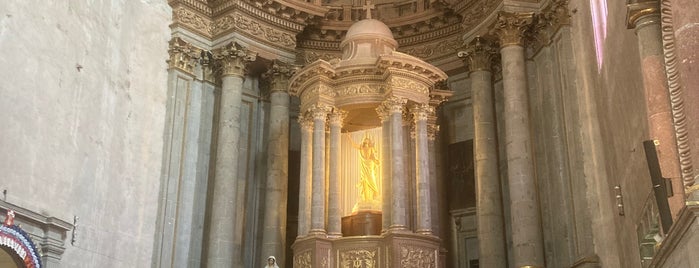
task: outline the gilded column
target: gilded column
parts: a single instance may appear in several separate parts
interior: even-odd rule
[[[240,131],[240,111],[242,95],[242,89],[245,72],[245,67],[248,62],[255,60],[257,55],[236,43],[231,43],[213,51],[214,58],[220,66],[222,85],[220,104],[214,187],[209,235],[207,267],[242,267],[242,241],[238,239],[242,235],[236,235],[237,230],[242,230],[241,226],[234,226],[235,218],[243,213],[239,210],[241,206],[236,203],[237,198],[239,137]]]
[[[382,233],[385,233],[389,229],[391,222],[391,180],[391,166],[389,163],[391,160],[391,143],[390,112],[381,104],[376,110],[382,124],[382,145],[381,149],[382,155],[381,161],[382,183],[382,192],[381,196],[382,212]]]
[[[416,232],[421,234],[432,235],[431,210],[431,205],[428,151],[428,138],[427,123],[428,117],[434,113],[434,108],[426,104],[417,104],[411,108],[415,127],[415,162],[416,171],[415,171],[417,187],[417,213]]]
[[[327,233],[325,223],[325,202],[326,198],[325,189],[325,127],[327,116],[330,110],[327,106],[317,105],[310,108],[310,112],[313,118],[312,174],[311,213],[311,228],[309,232],[310,235],[326,236]]]
[[[298,233],[297,237],[302,237],[308,235],[311,218],[311,205],[312,165],[312,133],[313,125],[312,116],[307,113],[304,115],[300,116],[298,120],[301,126],[300,178],[299,189]]]
[[[269,71],[263,75],[270,83],[270,105],[268,147],[268,157],[264,218],[263,224],[264,228],[262,243],[262,256],[276,256],[278,262],[284,263],[284,259],[286,236],[288,173],[289,124],[289,108],[288,79],[293,73],[291,66],[283,62],[275,61]]]
[[[390,115],[391,151],[391,186],[392,190],[391,197],[391,223],[389,226],[389,232],[398,232],[407,231],[406,212],[407,214],[407,198],[408,194],[405,176],[403,137],[403,110],[408,100],[396,97],[390,97],[382,104],[384,108]]]
[[[463,58],[468,68],[471,82],[474,130],[474,152],[476,187],[478,236],[479,244],[479,263],[484,267],[507,267],[507,259],[504,220],[500,179],[498,169],[498,161],[496,137],[496,125],[493,95],[492,72],[492,62],[497,59],[497,51],[490,40],[477,36],[469,45],[466,51],[459,52],[459,57]]]
[[[505,141],[508,175],[511,203],[512,230],[514,267],[544,267],[543,238],[541,226],[540,207],[533,167],[530,128],[529,110],[523,36],[532,22],[533,15],[529,13],[518,13],[500,12],[495,25],[495,33],[499,37],[504,91]]]
[[[342,122],[347,113],[344,111],[338,109],[334,109],[328,116],[330,129],[329,146],[329,172],[328,187],[329,191],[328,196],[328,236],[334,238],[342,237],[341,220],[342,212],[340,206],[340,197],[341,185],[340,181],[341,139],[341,134]]]

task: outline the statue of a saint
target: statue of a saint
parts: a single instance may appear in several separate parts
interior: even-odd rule
[[[361,168],[360,181],[358,184],[360,195],[360,201],[369,202],[376,200],[378,194],[378,190],[376,182],[377,180],[378,169],[380,162],[373,142],[369,136],[365,135],[362,143],[358,145],[350,138],[353,147],[359,150],[361,159]]]

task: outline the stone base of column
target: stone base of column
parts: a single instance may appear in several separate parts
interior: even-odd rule
[[[687,263],[686,260],[696,260],[696,252],[699,251],[699,243],[695,243],[699,240],[699,208],[699,202],[695,201],[688,201],[685,207],[681,209],[677,219],[670,229],[667,235],[657,249],[649,266],[647,267],[677,267],[677,263]]]
[[[324,267],[330,268],[361,267],[388,268],[397,267],[443,267],[444,253],[440,244],[441,240],[436,237],[410,233],[402,234],[387,234],[379,236],[365,236],[345,237],[333,239],[314,237],[310,236],[296,240],[292,246],[293,254],[293,268]]]

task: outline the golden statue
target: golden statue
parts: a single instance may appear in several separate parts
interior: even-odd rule
[[[380,164],[380,160],[378,159],[378,155],[375,148],[374,143],[368,135],[366,135],[360,145],[358,145],[350,138],[353,147],[359,150],[361,159],[361,168],[360,181],[357,186],[359,188],[360,196],[360,201],[369,202],[375,201],[378,194],[378,188],[376,183],[378,175],[378,168]]]

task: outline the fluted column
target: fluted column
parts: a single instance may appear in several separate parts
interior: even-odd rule
[[[431,210],[430,181],[429,174],[428,146],[427,123],[428,117],[434,113],[434,108],[426,104],[419,104],[412,107],[411,110],[413,117],[415,129],[415,159],[417,190],[417,213],[416,232],[421,234],[432,235]]]
[[[391,197],[391,222],[389,228],[389,232],[400,232],[407,231],[406,212],[407,214],[407,198],[408,194],[405,176],[403,137],[403,109],[408,100],[396,97],[390,97],[382,104],[384,108],[390,115],[391,151],[391,186],[392,190]]]
[[[496,128],[492,79],[492,62],[497,59],[497,51],[490,40],[477,36],[469,45],[465,51],[459,52],[469,70],[471,83],[474,131],[474,152],[476,187],[478,235],[479,241],[479,263],[484,267],[507,267],[507,260],[504,220],[500,179],[498,169],[498,161],[496,137]]]
[[[328,187],[329,191],[328,196],[328,236],[330,237],[337,238],[342,236],[341,221],[342,212],[340,206],[340,199],[341,185],[340,181],[341,139],[341,134],[342,122],[347,113],[344,111],[338,109],[334,109],[328,116],[330,129],[329,146],[329,172]]]
[[[382,145],[381,149],[382,155],[381,161],[382,183],[382,192],[381,196],[382,212],[382,233],[385,233],[389,228],[391,224],[391,201],[392,191],[391,182],[392,178],[391,173],[391,166],[389,163],[391,160],[391,144],[390,112],[381,104],[376,110],[382,124]]]
[[[288,64],[276,61],[264,76],[270,83],[270,105],[268,146],[267,167],[267,176],[265,196],[265,205],[263,226],[264,230],[262,242],[262,256],[276,256],[278,262],[284,263],[285,254],[287,207],[289,130],[289,107],[288,80],[293,71]]]
[[[256,58],[255,54],[248,51],[237,43],[231,43],[213,51],[214,57],[221,69],[222,86],[220,104],[214,187],[209,235],[207,267],[242,267],[242,241],[236,238],[243,236],[235,234],[238,230],[242,231],[242,226],[234,226],[235,218],[242,213],[241,206],[237,204],[238,160],[240,125],[240,111],[242,95],[242,89],[246,64]]]
[[[311,229],[308,233],[311,235],[326,236],[327,233],[325,223],[325,147],[325,125],[328,113],[330,111],[328,107],[320,105],[310,107],[309,111],[313,118],[312,172],[311,215]]]
[[[298,120],[301,127],[300,177],[299,188],[299,205],[298,218],[299,216],[297,237],[302,237],[308,235],[311,218],[312,168],[312,135],[313,123],[312,116],[307,113],[304,115],[300,116]]]
[[[507,158],[508,175],[511,203],[512,231],[514,267],[544,267],[543,238],[541,224],[540,207],[533,167],[528,102],[527,82],[523,41],[523,35],[528,29],[533,17],[531,13],[517,13],[501,12],[498,16],[494,32],[499,36],[503,79],[504,94],[505,143]]]

